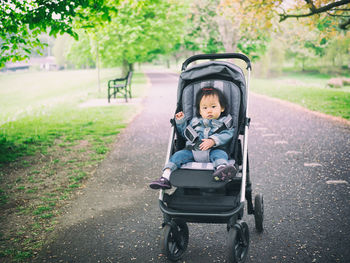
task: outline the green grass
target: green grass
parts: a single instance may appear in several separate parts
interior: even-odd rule
[[[43,113],[44,114],[50,111],[53,106],[63,102],[70,101],[85,100],[91,94],[97,92],[97,76],[94,70],[76,70],[72,71],[35,72],[0,74],[0,109],[1,113],[0,124],[6,121],[16,119],[23,116]],[[116,74],[120,74],[118,70],[104,70],[102,76],[102,86],[106,80]]]
[[[97,152],[104,155],[108,150],[104,144],[104,138],[115,135],[124,127],[129,116],[136,111],[135,106],[130,105],[103,107],[81,108],[77,107],[78,103],[91,98],[101,97],[106,98],[107,90],[107,80],[117,75],[118,70],[103,70],[103,79],[101,86],[104,91],[98,94],[94,72],[88,69],[87,71],[37,72],[32,74],[26,73],[18,74],[0,75],[0,103],[1,107],[0,128],[0,163],[3,163],[16,160],[22,156],[34,154],[38,151],[45,153],[47,147],[51,147],[55,139],[63,138],[65,142],[72,142],[88,138],[95,146]],[[133,81],[133,97],[143,95],[145,77],[139,73],[135,73]],[[26,83],[25,88],[22,83]]]
[[[127,117],[135,111],[135,107],[125,105],[116,107],[92,108],[77,108],[72,105],[64,105],[64,107],[58,107],[51,110],[50,115],[30,116],[6,123],[1,126],[0,137],[0,163],[3,163],[16,160],[19,157],[26,155],[34,154],[39,151],[44,153],[48,147],[52,146],[55,140],[61,138],[63,142],[68,144],[75,141],[87,139],[96,146],[97,153],[105,153],[106,149],[104,146],[104,138],[111,136],[115,136],[121,129],[125,127]]]
[[[306,75],[300,74],[289,74],[288,76],[272,79],[257,79],[259,78],[252,79],[251,86],[251,91],[261,94],[289,101],[300,105],[311,110],[316,111],[350,120],[350,86],[346,86],[340,89],[333,89],[325,87],[328,79],[327,76],[311,74]]]
[[[75,71],[41,72],[0,74],[0,211],[2,215],[0,225],[7,222],[9,227],[5,229],[0,227],[0,261],[13,262],[27,262],[42,246],[48,232],[53,231],[56,224],[56,219],[65,203],[79,187],[80,189],[112,147],[117,135],[141,108],[135,104],[123,104],[98,107],[80,107],[79,104],[89,99],[101,98],[107,101],[107,80],[113,78],[120,77],[120,71],[116,69],[102,70],[101,91],[98,93],[95,70]],[[137,72],[133,74],[132,91],[133,98],[143,96],[147,82],[145,76]],[[16,217],[16,223],[11,224],[11,217]]]

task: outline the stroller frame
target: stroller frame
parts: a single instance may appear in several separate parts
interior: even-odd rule
[[[171,208],[167,205],[166,191],[161,190],[159,194],[159,207],[163,214],[164,221],[162,225],[163,231],[161,238],[161,245],[163,253],[172,261],[179,260],[183,255],[187,247],[189,238],[189,232],[186,222],[203,223],[226,223],[228,232],[228,252],[227,256],[228,262],[232,263],[245,261],[248,255],[249,239],[249,234],[248,225],[242,220],[244,211],[244,203],[247,198],[248,214],[254,214],[255,218],[255,225],[258,232],[263,232],[263,197],[259,194],[255,196],[255,202],[254,207],[252,201],[252,193],[249,175],[248,144],[248,131],[251,119],[247,117],[249,112],[249,98],[248,94],[251,74],[251,63],[248,57],[242,54],[236,53],[225,53],[221,54],[202,54],[193,56],[184,61],[182,68],[183,73],[189,64],[195,61],[200,60],[233,59],[240,59],[247,63],[247,77],[243,73],[246,84],[245,98],[240,98],[246,101],[245,110],[245,116],[243,116],[243,121],[244,129],[238,132],[236,140],[241,134],[243,137],[243,153],[241,153],[241,161],[237,163],[241,169],[238,175],[229,183],[232,185],[240,185],[239,194],[239,201],[237,196],[236,205],[227,211],[211,211],[207,212],[199,211],[185,211],[181,209]],[[171,155],[174,151],[176,134],[174,124],[171,129],[166,158],[166,163],[168,162]],[[222,187],[225,183],[215,183],[218,187]],[[237,147],[241,150],[240,142]],[[179,102],[179,93],[178,95],[178,104]]]

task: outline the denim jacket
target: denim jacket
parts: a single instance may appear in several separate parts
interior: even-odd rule
[[[231,124],[231,128],[225,129],[218,133],[214,133],[224,124],[225,116],[218,119],[212,119],[210,120],[196,117],[192,118],[187,126],[188,121],[184,118],[180,120],[176,120],[177,129],[181,135],[185,138],[184,133],[188,126],[192,127],[197,133],[199,137],[200,143],[204,139],[210,138],[214,140],[215,144],[213,148],[216,148],[220,146],[226,146],[230,141],[233,137],[234,133],[234,129]],[[193,146],[193,142],[186,140],[186,146]]]

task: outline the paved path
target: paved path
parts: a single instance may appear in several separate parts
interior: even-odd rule
[[[248,222],[251,234],[251,242],[248,262],[350,262],[350,128],[348,124],[321,117],[299,108],[260,96],[251,95],[251,113],[252,123],[249,136],[249,152],[253,190],[264,195],[266,216],[265,221],[265,231],[260,235],[254,230],[254,217],[245,215],[244,219]],[[101,165],[79,197],[73,201],[61,219],[63,226],[57,234],[54,240],[37,258],[36,262],[167,262],[159,252],[159,238],[162,216],[157,203],[158,193],[148,189],[148,182],[159,175],[164,162],[170,127],[169,120],[175,109],[177,78],[174,74],[155,72],[147,72],[152,84],[149,95],[143,102],[144,110],[118,137],[114,150]],[[182,262],[190,263],[225,262],[226,225],[190,224],[190,243]]]

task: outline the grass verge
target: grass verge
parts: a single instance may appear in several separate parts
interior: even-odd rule
[[[18,115],[10,115],[11,111],[7,111],[9,118],[0,127],[0,208],[1,212],[0,227],[0,262],[28,262],[42,247],[48,234],[54,230],[57,223],[57,218],[63,210],[67,200],[71,200],[84,186],[86,180],[90,177],[112,147],[117,135],[140,110],[140,106],[135,104],[126,104],[98,107],[78,107],[79,103],[89,98],[95,98],[100,95],[92,90],[97,86],[88,83],[82,92],[81,87],[77,89],[72,83],[72,89],[65,90],[62,94],[57,91],[51,91],[56,97],[55,103],[50,99],[52,104],[43,111],[33,111]],[[143,95],[146,84],[146,77],[140,73],[135,73],[133,81],[133,96]],[[43,108],[51,95],[43,95],[39,88],[36,95],[32,97],[38,110]],[[17,76],[26,82],[26,74]],[[107,100],[105,96],[108,92],[104,91],[102,96]],[[75,95],[69,96],[69,90]],[[27,87],[34,92],[35,88]],[[66,98],[60,98],[59,94]]]
[[[289,74],[283,77],[272,79],[260,79],[256,78],[252,79],[251,90],[257,93],[289,101],[300,105],[311,110],[350,120],[350,86],[346,86],[340,89],[325,88],[328,78],[322,75],[298,74],[293,74]]]

